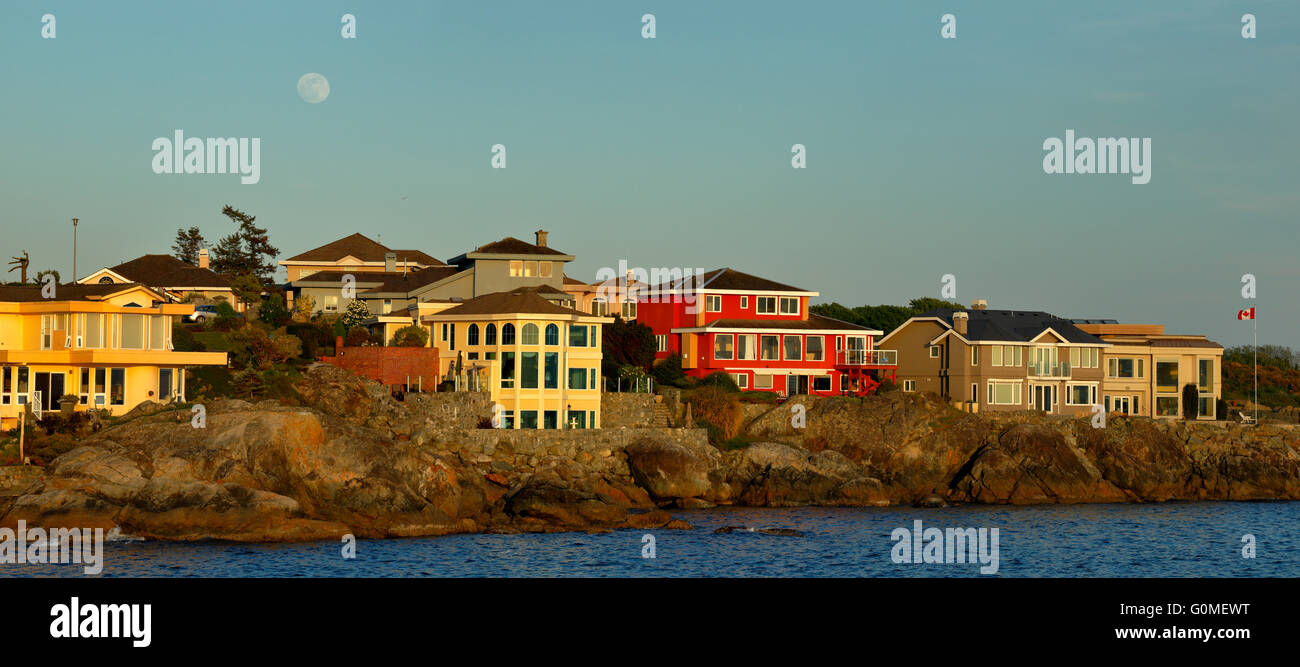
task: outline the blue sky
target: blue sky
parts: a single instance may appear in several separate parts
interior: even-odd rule
[[[71,217],[80,217],[79,272],[168,249],[178,227],[199,226],[213,243],[233,227],[218,212],[227,203],[258,216],[285,257],[356,231],[445,259],[488,241],[548,229],[552,245],[577,256],[568,273],[589,280],[604,265],[730,267],[811,289],[845,305],[903,303],[916,296],[938,296],[942,274],[956,275],[958,300],[988,299],[991,308],[1041,308],[1063,316],[1163,323],[1173,332],[1205,333],[1226,345],[1250,343],[1250,325],[1232,319],[1238,308],[1258,305],[1261,341],[1300,347],[1297,156],[1300,141],[1300,6],[1293,2],[605,2],[6,3],[0,10],[3,155],[0,166],[5,258],[28,249],[34,268],[71,273]],[[198,137],[261,137],[261,182],[243,186],[236,175],[157,175],[151,169],[152,141],[179,129]],[[1042,142],[1071,130],[1085,137],[1151,137],[1152,180],[1136,186],[1124,175],[1044,175]],[[308,71],[328,77],[332,94],[318,105],[299,99],[295,82]],[[1259,277],[1259,300],[1248,304],[1239,295],[1243,272]],[[956,14],[958,39],[940,39],[940,15]],[[340,38],[340,16],[356,14],[358,39]],[[508,169],[490,169],[490,146],[506,145]],[[1240,16],[1257,16],[1259,38],[1241,39]],[[791,169],[791,145],[808,149],[808,169]],[[656,14],[657,39],[641,39],[641,16]],[[57,38],[42,40],[40,16],[56,15]]]

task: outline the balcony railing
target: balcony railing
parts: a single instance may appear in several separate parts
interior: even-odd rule
[[[1068,362],[1052,363],[1030,361],[1027,365],[1027,374],[1029,377],[1052,378],[1071,378],[1071,367]]]
[[[897,366],[897,350],[865,350],[845,349],[836,351],[836,365],[843,366]]]

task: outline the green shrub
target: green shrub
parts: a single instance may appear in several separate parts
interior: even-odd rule
[[[173,326],[172,331],[172,346],[175,351],[205,351],[207,348],[202,342],[197,340],[192,332],[188,328],[181,326]]]
[[[358,326],[348,329],[345,338],[345,346],[355,347],[365,345],[370,342],[370,333],[363,327]]]
[[[722,371],[716,371],[699,380],[697,387],[714,387],[729,392],[735,393],[741,391],[730,374]]]
[[[674,354],[656,362],[652,368],[652,374],[657,384],[682,388],[689,386],[690,379],[684,372],[682,365],[683,357],[679,354]]]
[[[413,324],[400,328],[395,333],[391,345],[403,347],[425,347],[428,342],[428,332],[425,328],[418,325]]]

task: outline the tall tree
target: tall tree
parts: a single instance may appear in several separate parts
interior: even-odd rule
[[[264,284],[271,284],[276,268],[274,261],[279,253],[278,249],[270,245],[267,230],[254,225],[256,218],[228,205],[223,208],[222,213],[239,226],[235,233],[223,238],[212,250],[211,269],[217,272],[232,275],[243,275],[250,274],[256,277]]]
[[[172,247],[174,257],[184,262],[194,265],[198,265],[199,251],[208,245],[207,244],[198,227],[191,227],[187,230],[178,228],[175,242]]]

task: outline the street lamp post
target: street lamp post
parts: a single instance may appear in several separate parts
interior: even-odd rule
[[[74,230],[73,266],[72,281],[74,283],[77,279],[77,236],[78,218],[74,218],[72,219]]]

